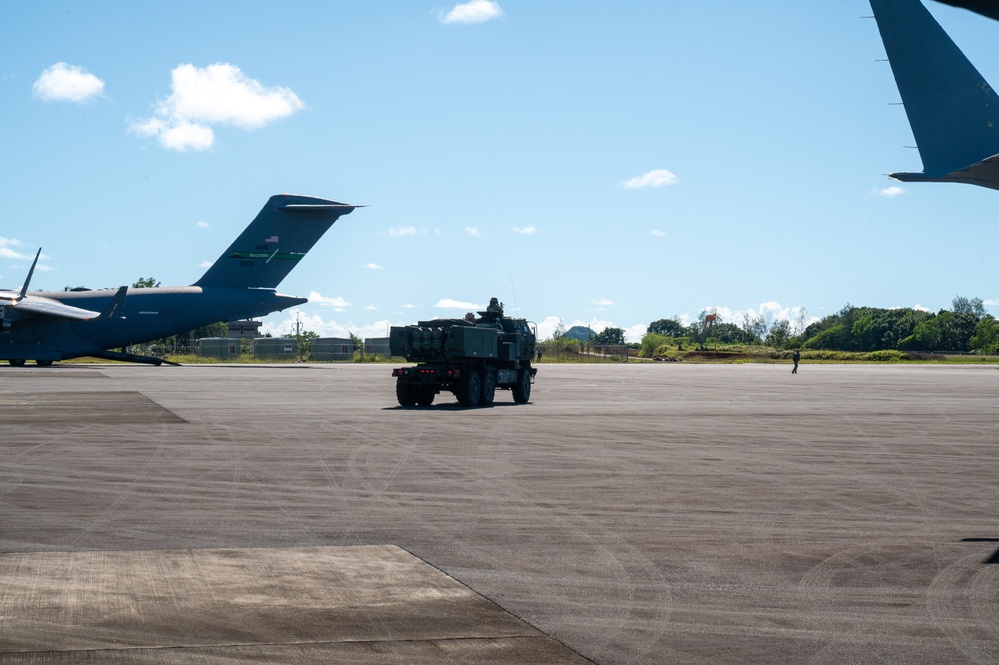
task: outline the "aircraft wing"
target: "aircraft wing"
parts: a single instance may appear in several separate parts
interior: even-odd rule
[[[6,306],[18,312],[46,316],[78,320],[88,320],[98,318],[102,313],[64,304],[51,299],[27,295],[22,299]]]

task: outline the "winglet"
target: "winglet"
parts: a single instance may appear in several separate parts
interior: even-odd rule
[[[898,173],[891,176],[903,181],[947,181],[969,182],[999,189],[999,181],[980,180],[982,168],[971,179],[959,173],[999,153],[999,97],[922,4],[917,0],[870,0],[879,29],[923,164],[923,173]]]
[[[33,273],[41,253],[41,247],[40,247],[32,264],[26,279],[16,300],[17,301],[23,300],[26,295]]]

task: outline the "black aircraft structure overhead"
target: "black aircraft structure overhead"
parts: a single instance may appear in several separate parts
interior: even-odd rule
[[[999,0],[937,0],[940,2],[953,6],[967,9],[996,20],[999,20]]]
[[[253,221],[200,279],[190,286],[142,288],[121,287],[116,290],[78,290],[58,292],[28,292],[29,284],[41,252],[40,248],[20,291],[0,291],[0,359],[18,367],[31,360],[44,367],[56,361],[85,356],[113,360],[160,364],[162,359],[125,352],[125,347],[179,334],[213,323],[258,317],[308,302],[307,298],[279,294],[275,289],[338,218],[353,211],[357,206],[309,196],[277,195],[270,198]]]
[[[870,0],[871,5],[923,165],[921,173],[899,172],[889,173],[890,178],[905,182],[957,182],[999,189],[999,96],[952,40],[919,0]],[[993,4],[954,0],[949,3],[974,9],[985,15],[993,16],[997,11]]]

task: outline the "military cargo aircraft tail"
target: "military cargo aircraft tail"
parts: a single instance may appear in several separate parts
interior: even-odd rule
[[[61,292],[28,292],[28,287],[41,251],[37,254],[23,286],[17,291],[0,290],[0,359],[18,367],[33,359],[39,365],[82,356],[159,364],[164,360],[130,353],[127,346],[180,334],[211,323],[257,317],[305,303],[308,299],[279,294],[274,289],[340,216],[350,213],[355,206],[313,197],[279,195],[270,198],[256,218],[208,271],[193,286],[141,288],[120,287],[116,290],[77,289]]]
[[[881,35],[924,167],[922,173],[891,173],[889,177],[908,182],[961,182],[999,189],[999,96],[954,43],[919,0],[870,0]]]
[[[319,198],[303,196],[276,195],[270,198],[255,219],[222,255],[194,285],[202,287],[251,288],[275,288],[341,215],[350,213],[356,206]]]

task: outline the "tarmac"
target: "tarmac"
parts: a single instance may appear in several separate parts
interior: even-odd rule
[[[985,366],[803,365],[794,377],[788,365],[541,365],[529,405],[514,405],[509,392],[499,392],[493,408],[463,409],[447,394],[431,407],[398,408],[390,365],[186,366],[57,365],[51,368],[0,368],[0,662],[7,663],[571,663],[999,663],[999,525],[995,484],[999,476],[999,368]]]

